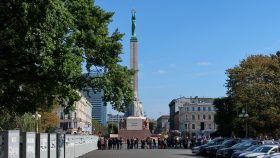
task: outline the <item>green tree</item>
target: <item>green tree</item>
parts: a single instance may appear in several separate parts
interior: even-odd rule
[[[117,134],[118,132],[118,127],[117,123],[113,122],[109,122],[107,126],[108,130],[108,133],[111,134]]]
[[[248,120],[249,132],[249,136],[263,135],[267,135],[274,136],[279,135],[280,123],[279,125],[280,118],[279,114],[280,110],[280,107],[278,102],[280,98],[280,54],[278,51],[275,55],[253,55],[241,61],[239,65],[233,68],[227,70],[228,79],[227,82],[228,94],[232,99],[236,110],[240,113],[243,109],[247,110],[249,115]],[[236,122],[241,121],[237,113],[235,117]]]
[[[156,125],[155,127],[156,121],[151,119],[150,121],[149,119],[149,130],[153,133],[155,131]]]
[[[15,117],[16,127],[17,128],[24,132],[35,132],[36,130],[36,121],[32,114],[30,113],[26,113],[20,116],[17,116]]]
[[[41,114],[40,123],[40,128],[42,132],[54,132],[56,128],[59,124],[60,119],[59,118],[56,113],[50,112],[44,112]]]
[[[14,119],[15,117],[15,113],[13,113],[9,111],[8,110],[3,108],[3,109],[0,110],[0,130],[7,130],[15,128],[16,126]]]
[[[218,125],[218,134],[225,137],[229,137],[232,136],[233,133],[232,133],[235,129],[235,124],[234,120],[236,116],[236,113],[235,106],[233,106],[232,101],[229,97],[225,97],[223,98],[216,98],[213,103],[216,109],[216,113],[214,119],[215,123]]]
[[[120,66],[121,59],[119,56],[122,52],[122,45],[120,41],[123,35],[117,30],[110,35],[108,29],[108,25],[112,20],[113,13],[106,12],[99,7],[92,4],[92,1],[84,0],[4,0],[0,2],[0,87],[0,109],[4,108],[22,114],[26,112],[44,111],[48,111],[58,104],[70,109],[75,101],[79,100],[79,96],[76,90],[91,87],[104,90],[105,94],[104,101],[112,103],[114,109],[124,112],[133,99],[133,93],[131,83],[131,75],[134,73],[126,67]],[[91,76],[82,74],[82,63],[85,63],[88,73],[94,71],[103,75]]]
[[[92,119],[92,134],[97,135],[99,135],[101,132],[101,135],[107,135],[107,127],[103,125],[96,120]]]

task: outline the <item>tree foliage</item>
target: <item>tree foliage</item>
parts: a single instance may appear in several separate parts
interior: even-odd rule
[[[151,132],[152,133],[155,131],[156,127],[156,121],[151,119],[149,121],[149,129]]]
[[[277,52],[276,55],[253,55],[241,61],[239,65],[233,68],[227,70],[228,80],[227,79],[228,96],[232,98],[233,102],[234,109],[240,113],[243,109],[247,110],[249,115],[248,119],[249,133],[251,136],[262,135],[267,135],[274,136],[279,135],[280,123],[279,125],[280,117],[280,107],[279,103],[280,97],[280,52]],[[240,119],[237,113],[232,120],[237,122],[242,123]]]
[[[107,126],[108,126],[107,129],[108,129],[108,133],[111,134],[118,134],[118,127],[117,123],[113,122],[109,122]]]
[[[107,133],[107,127],[98,122],[97,120],[93,119],[92,120],[92,134],[97,135],[99,135],[101,132],[101,135],[106,135]]]
[[[68,108],[72,106],[74,102],[78,100],[79,96],[75,90],[87,87],[92,87],[105,90],[104,101],[110,101],[115,110],[125,111],[127,106],[133,99],[133,95],[131,83],[131,78],[132,72],[127,68],[120,65],[121,58],[119,56],[122,52],[122,45],[120,41],[123,35],[116,30],[110,35],[108,29],[108,25],[112,20],[113,13],[106,12],[92,2],[87,0],[36,0],[32,1],[26,0],[4,0],[0,2],[0,103],[0,107],[23,114],[25,112],[46,111],[52,109],[56,105],[62,105]],[[87,73],[94,71],[103,75],[91,76],[82,74],[82,63],[85,63]]]
[[[236,113],[235,108],[232,103],[232,101],[229,97],[225,97],[223,98],[216,98],[213,103],[215,106],[216,112],[214,120],[215,122],[218,126],[218,134],[225,137],[229,137],[231,136],[235,126],[234,121],[235,116],[236,118]]]
[[[55,129],[59,124],[60,119],[58,118],[60,117],[56,116],[58,115],[52,112],[44,112],[41,114],[40,125],[41,123],[40,128],[42,132],[51,132],[55,130]]]

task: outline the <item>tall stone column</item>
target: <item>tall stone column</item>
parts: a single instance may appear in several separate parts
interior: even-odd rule
[[[137,40],[136,36],[135,38],[132,37],[130,41],[130,65],[131,69],[135,71],[135,73],[133,77],[133,89],[136,96],[137,98],[138,96],[138,55],[137,44]]]
[[[137,99],[138,95],[138,49],[137,44],[136,29],[136,21],[135,10],[132,10],[132,36],[130,40],[130,65],[131,69],[135,71],[135,73],[133,77],[133,86],[134,92],[136,96]]]

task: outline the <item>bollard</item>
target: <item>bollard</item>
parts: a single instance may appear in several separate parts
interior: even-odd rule
[[[20,157],[23,158],[35,158],[36,156],[36,151],[35,153],[36,147],[36,133],[34,132],[21,132],[20,135]]]
[[[63,134],[57,134],[57,158],[66,158],[64,157],[65,143],[65,135]]]
[[[48,158],[57,158],[57,145],[56,140],[57,142],[56,134],[48,134]]]
[[[48,158],[48,134],[46,133],[37,133],[36,136],[36,158]]]
[[[73,135],[74,139],[75,147],[74,145],[75,149],[74,156],[76,158],[80,156],[80,136],[76,135]]]
[[[0,158],[19,158],[19,148],[20,134],[18,130],[11,130],[9,131],[0,131]]]
[[[65,137],[65,158],[74,158],[75,151],[74,144],[75,143],[74,140],[74,136],[72,135],[66,134]]]

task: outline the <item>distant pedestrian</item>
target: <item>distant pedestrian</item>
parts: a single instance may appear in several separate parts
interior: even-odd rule
[[[122,147],[123,141],[122,136],[119,140],[120,149],[122,149]]]
[[[130,139],[128,137],[127,142],[127,150],[131,149],[130,148]]]
[[[132,137],[130,140],[130,148],[133,149],[134,143],[134,139]]]
[[[117,149],[118,151],[120,146],[118,138],[115,138],[117,147]]]
[[[109,138],[108,143],[108,149],[111,150],[112,148],[112,140],[113,139]]]
[[[153,149],[156,149],[156,141],[157,140],[153,139]]]

